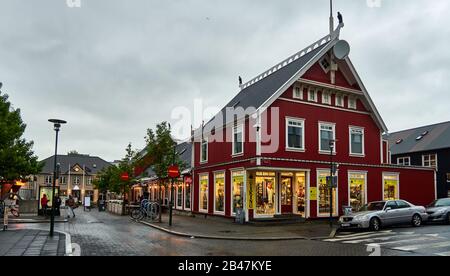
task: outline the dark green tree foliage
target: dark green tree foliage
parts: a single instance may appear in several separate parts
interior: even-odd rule
[[[160,180],[168,179],[168,167],[173,164],[177,164],[182,171],[187,166],[180,160],[180,156],[174,151],[175,142],[171,136],[171,127],[167,122],[163,122],[157,126],[155,131],[149,128],[147,131],[146,143],[147,155],[151,157],[152,162],[151,167],[152,169]]]
[[[0,181],[12,181],[27,177],[27,176],[39,173],[42,168],[42,164],[39,164],[37,155],[36,157],[32,149],[33,145],[32,141],[28,142],[22,137],[26,128],[26,124],[21,119],[20,109],[13,109],[8,99],[9,98],[7,94],[2,94],[0,90]]]

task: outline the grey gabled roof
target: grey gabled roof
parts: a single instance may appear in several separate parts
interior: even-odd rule
[[[227,118],[225,116],[227,108],[241,108],[245,110],[249,108],[253,108],[258,109],[297,73],[303,68],[310,63],[313,58],[331,42],[327,41],[320,46],[316,48],[267,76],[243,89],[223,108],[219,114],[223,114],[223,120],[215,123],[214,118],[205,125],[205,131],[209,131],[213,129],[213,127],[218,127],[226,124],[232,122],[234,118]]]
[[[61,173],[66,174],[72,166],[79,165],[81,168],[86,167],[86,174],[92,175],[96,174],[103,169],[112,165],[112,164],[98,157],[94,156],[85,155],[79,154],[71,154],[69,155],[58,155],[57,161],[61,166]],[[41,172],[43,174],[52,174],[54,170],[54,156],[53,156],[41,161],[45,164]]]
[[[390,148],[392,155],[396,155],[400,154],[427,151],[441,149],[450,148],[450,121],[442,123],[406,130],[389,134],[383,137],[389,141]],[[424,135],[427,131],[429,134]],[[422,137],[421,140],[417,138]]]

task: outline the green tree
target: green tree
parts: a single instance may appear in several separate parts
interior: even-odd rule
[[[43,164],[38,163],[38,157],[34,155],[32,148],[34,144],[33,141],[27,141],[22,137],[26,128],[26,124],[22,120],[20,110],[12,108],[11,104],[8,100],[8,94],[3,94],[0,90],[0,181],[11,182],[32,175],[37,174],[41,171]]]
[[[166,121],[156,126],[156,130],[148,129],[147,131],[146,142],[147,158],[143,158],[145,160],[150,158],[151,162],[150,166],[159,180],[160,192],[160,200],[161,198],[162,186],[167,188],[169,183],[168,173],[168,169],[173,163],[179,166],[180,170],[182,170],[187,166],[181,160],[179,155],[176,151],[176,144],[171,135],[171,126]],[[161,222],[161,211],[159,217]]]

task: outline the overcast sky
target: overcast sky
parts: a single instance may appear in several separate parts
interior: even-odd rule
[[[42,159],[53,155],[54,133],[47,119],[55,117],[70,121],[61,131],[60,152],[65,153],[72,150],[101,157],[109,161],[121,158],[129,141],[137,148],[143,148],[146,128],[154,128],[159,121],[170,120],[173,107],[184,106],[192,110],[195,99],[203,99],[204,106],[223,107],[237,92],[237,77],[241,75],[248,80],[328,33],[329,0],[122,0],[81,0],[81,8],[69,8],[64,0],[0,0],[0,82],[4,83],[2,91],[9,94],[14,107],[21,108],[23,118],[27,125],[26,138],[35,141],[35,153]],[[366,0],[335,0],[335,8],[343,13],[346,25],[341,34],[351,45],[351,58],[388,127],[391,132],[408,128],[450,120],[450,9],[450,0],[368,0],[373,3],[380,2],[381,7],[369,7]]]

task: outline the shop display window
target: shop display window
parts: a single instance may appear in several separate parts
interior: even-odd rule
[[[399,184],[398,175],[383,175],[384,191],[384,200],[398,200],[399,198]]]
[[[256,182],[256,214],[264,216],[265,215],[274,215],[276,211],[276,182],[275,173],[257,173]]]
[[[206,212],[208,211],[208,182],[209,182],[207,174],[202,176],[200,176],[200,210]]]
[[[215,189],[214,193],[215,197],[215,203],[214,208],[215,206],[215,212],[218,212],[223,213],[225,210],[225,174],[223,173],[219,173],[215,175]]]
[[[366,194],[365,196],[366,190],[365,192],[366,186],[366,176],[365,174],[357,173],[350,173],[349,175],[350,205],[352,207],[353,211],[357,211],[361,209],[360,208],[366,204]]]
[[[232,175],[232,213],[235,214],[238,208],[243,208],[244,206],[244,176],[244,172],[233,172]]]
[[[326,172],[324,171],[322,172],[318,172],[318,209],[319,216],[325,216],[330,214],[330,193],[329,186],[327,182],[327,177],[330,176],[330,172]],[[333,202],[333,215],[337,216],[337,207],[336,209],[337,203],[337,189],[333,188],[332,192]]]

